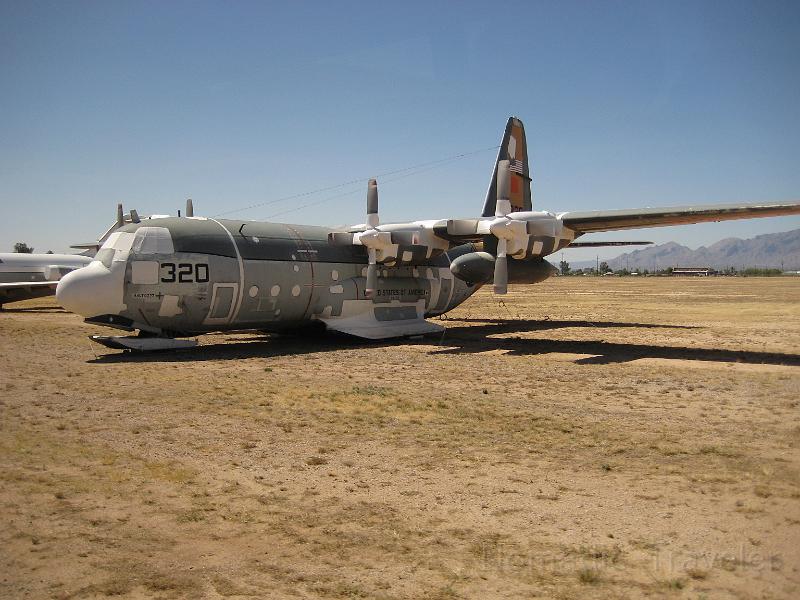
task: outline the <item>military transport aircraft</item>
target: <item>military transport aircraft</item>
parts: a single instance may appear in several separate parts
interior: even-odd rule
[[[369,180],[366,223],[341,231],[321,227],[194,217],[190,206],[184,217],[150,218],[122,224],[106,240],[90,265],[65,275],[58,284],[57,298],[64,307],[85,317],[87,322],[131,332],[138,330],[138,336],[91,336],[94,340],[112,348],[145,350],[190,347],[197,341],[181,339],[212,331],[252,329],[273,332],[297,329],[315,322],[324,324],[327,329],[371,339],[424,334],[444,329],[424,319],[448,312],[491,281],[496,294],[505,294],[509,283],[537,283],[551,276],[556,270],[543,258],[568,246],[598,246],[605,242],[582,243],[575,240],[586,233],[800,213],[800,202],[715,205],[556,213],[532,210],[529,167],[523,123],[515,117],[508,119],[481,217],[379,224],[377,183]]]

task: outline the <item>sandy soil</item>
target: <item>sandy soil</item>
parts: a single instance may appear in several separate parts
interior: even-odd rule
[[[236,334],[207,335],[195,351],[141,355],[112,352],[88,342],[86,335],[107,332],[57,308],[51,299],[12,305],[0,317],[0,596],[7,598],[199,597],[530,598],[798,598],[800,589],[800,279],[673,279],[559,278],[534,286],[517,286],[501,304],[487,290],[450,315],[443,338],[368,345],[332,337],[297,338]]]

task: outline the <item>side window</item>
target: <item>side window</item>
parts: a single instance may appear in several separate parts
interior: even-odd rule
[[[95,256],[94,259],[102,263],[105,267],[110,269],[112,264],[113,259],[116,251],[112,248],[106,248],[104,247],[99,250]]]

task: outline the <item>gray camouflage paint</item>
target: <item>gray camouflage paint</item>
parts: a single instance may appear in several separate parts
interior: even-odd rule
[[[463,245],[419,265],[381,266],[377,293],[372,301],[365,298],[366,253],[364,247],[331,245],[328,240],[330,229],[319,227],[206,219],[163,218],[124,226],[118,231],[132,233],[143,226],[168,228],[172,237],[174,254],[144,254],[131,250],[125,269],[123,300],[125,307],[119,315],[149,329],[177,335],[187,335],[219,330],[252,328],[267,331],[280,331],[299,327],[319,318],[341,317],[347,300],[365,300],[375,305],[375,318],[379,320],[409,319],[407,307],[420,300],[424,301],[426,317],[438,315],[450,310],[468,298],[481,286],[456,279],[449,270],[450,261],[460,254],[473,251],[473,245]],[[165,274],[163,264],[208,264],[209,281],[135,283],[131,273],[136,262],[155,262],[159,264],[159,275]],[[174,307],[165,311],[164,304],[171,301]]]

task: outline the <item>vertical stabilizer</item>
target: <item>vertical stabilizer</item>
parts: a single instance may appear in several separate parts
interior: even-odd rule
[[[510,198],[512,212],[527,211],[532,210],[531,180],[529,170],[526,138],[522,121],[515,117],[509,117],[502,141],[494,167],[493,173],[483,209],[482,216],[494,216],[497,194],[498,163],[502,160],[508,160],[510,173]]]

